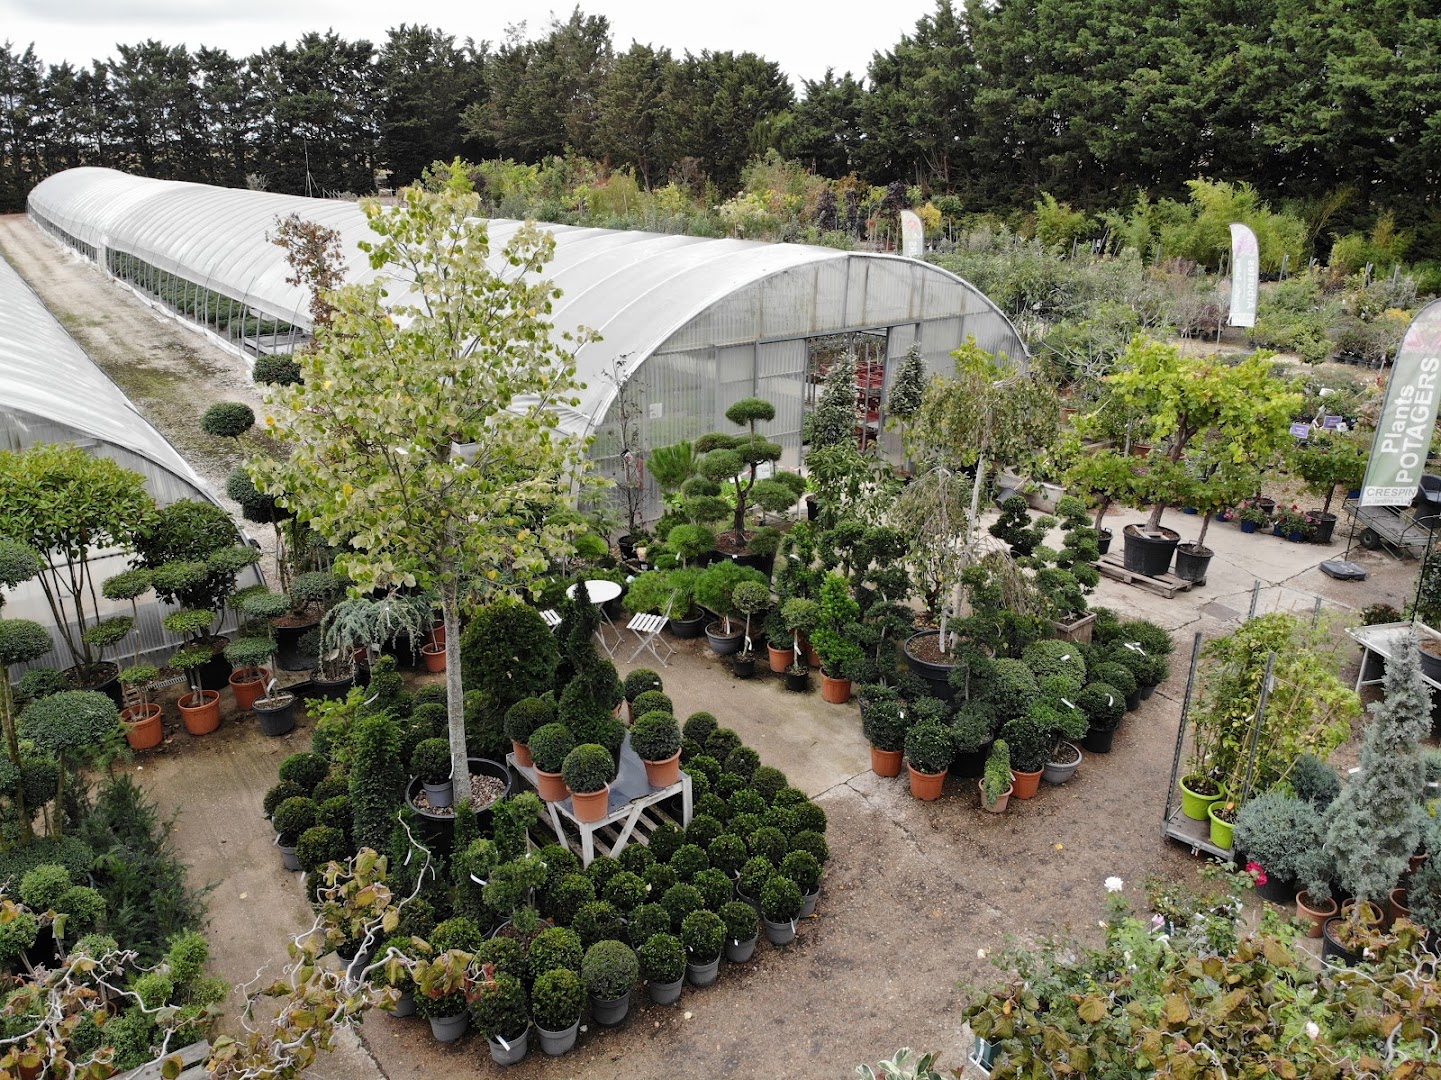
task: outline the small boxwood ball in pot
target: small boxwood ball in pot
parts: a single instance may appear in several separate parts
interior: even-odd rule
[[[762,888],[776,872],[776,866],[769,860],[759,855],[748,860],[740,869],[737,883],[741,893],[752,899],[758,899]]]
[[[578,934],[568,927],[557,926],[544,930],[532,940],[526,951],[526,968],[529,979],[533,982],[546,972],[563,968],[579,973],[584,950],[583,944]]]
[[[527,745],[534,732],[547,725],[556,722],[556,713],[554,705],[545,699],[536,697],[523,698],[511,706],[507,711],[505,717],[505,735],[514,742]]]
[[[783,831],[772,826],[762,826],[754,831],[747,839],[748,846],[753,856],[764,858],[777,867],[790,848],[789,840]]]
[[[600,855],[595,857],[583,872],[594,884],[598,892],[603,892],[613,877],[622,872],[623,867],[619,860],[611,856],[605,855]]]
[[[786,922],[796,919],[803,906],[804,898],[799,886],[787,877],[777,874],[769,879],[761,891],[760,899],[762,915],[771,922]]]
[[[728,758],[733,751],[743,744],[739,734],[728,728],[716,728],[705,740],[706,753],[723,762]]]
[[[631,912],[627,922],[627,936],[632,946],[638,948],[657,933],[669,933],[671,926],[670,915],[663,906],[656,902],[649,902],[639,906]]]
[[[658,900],[667,891],[680,881],[676,872],[669,864],[661,863],[655,863],[645,869],[641,876],[649,887],[651,898]]]
[[[721,906],[718,913],[725,924],[727,937],[739,943],[748,941],[756,937],[759,931],[759,922],[755,909],[749,904],[736,899]]]
[[[697,845],[702,848],[708,848],[712,841],[724,832],[724,827],[720,821],[713,817],[705,814],[697,813],[693,818],[691,824],[685,829],[685,836],[688,843]]]
[[[954,739],[950,729],[938,723],[919,723],[907,733],[905,744],[906,760],[917,772],[927,774],[938,774],[948,769],[954,754]]]
[[[750,857],[744,841],[738,836],[728,833],[722,833],[708,846],[708,856],[712,867],[729,875],[734,876]]]
[[[815,892],[819,887],[821,872],[820,864],[810,852],[797,850],[788,853],[782,861],[778,872],[795,882],[801,889],[802,893],[808,895]]]
[[[553,723],[542,726],[531,734],[529,746],[537,769],[547,773],[561,773],[566,756],[575,748],[574,738],[568,729],[559,723]]]
[[[791,838],[790,844],[791,850],[798,850],[809,851],[823,866],[829,859],[830,855],[828,845],[823,834],[814,831],[806,830],[798,833]]]
[[[712,911],[701,910],[690,913],[682,922],[681,933],[687,955],[692,963],[704,964],[715,960],[720,956],[726,937],[726,925],[719,915]]]
[[[589,947],[582,961],[582,980],[593,997],[605,1001],[617,999],[631,990],[639,976],[639,964],[634,950],[621,941],[603,940]]]
[[[651,690],[639,694],[632,702],[632,710],[637,718],[651,711],[659,711],[673,716],[674,708],[671,698],[658,690]]]
[[[619,859],[622,868],[638,875],[642,874],[646,868],[656,861],[654,854],[646,844],[632,843],[622,850]]]
[[[543,899],[543,910],[560,925],[570,925],[581,908],[596,900],[595,885],[582,873],[572,873],[565,876],[547,889]]]
[[[608,749],[597,744],[582,744],[567,754],[563,762],[561,771],[567,787],[574,793],[592,793],[604,790],[615,777],[616,770],[615,761]]]
[[[653,831],[648,846],[658,862],[667,862],[675,852],[685,841],[684,834],[681,828],[669,822],[663,822]]]
[[[680,939],[669,933],[656,933],[636,949],[643,978],[650,983],[671,983],[684,977],[686,957],[685,949]]]
[[[411,767],[414,774],[419,777],[423,784],[440,785],[451,779],[452,764],[448,740],[436,738],[423,740],[416,746],[411,759]]]
[[[626,699],[633,703],[642,694],[648,691],[663,691],[663,682],[661,676],[655,670],[644,668],[639,668],[632,671],[624,677],[623,688]]]
[[[677,932],[681,928],[683,919],[690,913],[704,908],[704,898],[701,892],[692,885],[681,882],[667,890],[661,899],[661,903],[671,917],[672,926]]]
[[[731,752],[724,761],[724,771],[739,775],[749,781],[761,763],[759,755],[753,748],[746,746],[740,746]]]
[[[650,711],[639,717],[631,729],[631,749],[644,761],[656,762],[667,761],[679,754],[681,746],[681,733],[673,716],[666,712]]]
[[[710,712],[698,711],[688,717],[683,726],[683,733],[684,737],[704,745],[712,733],[716,731],[719,725],[716,719]]]
[[[688,842],[677,849],[668,863],[676,872],[680,881],[689,881],[699,872],[709,868],[709,860],[704,850],[697,844]]]
[[[733,883],[729,875],[717,869],[711,868],[698,872],[691,882],[702,894],[707,909],[717,910],[733,896]]]
[[[584,1004],[585,987],[579,975],[568,968],[555,968],[541,974],[534,982],[531,1003],[532,1016],[538,1027],[551,1032],[564,1031],[579,1020]]]
[[[637,874],[627,871],[621,871],[613,876],[604,888],[604,899],[622,912],[628,912],[647,900],[649,891],[643,879]]]
[[[606,940],[625,940],[624,921],[619,911],[612,905],[604,901],[594,901],[581,907],[577,912],[571,927],[580,937],[583,943],[588,947],[599,941]]]

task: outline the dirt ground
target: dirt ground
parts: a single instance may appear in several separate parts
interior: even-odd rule
[[[791,695],[770,678],[740,683],[701,643],[684,643],[663,676],[679,712],[709,709],[812,795],[827,811],[832,852],[817,912],[790,948],[761,947],[753,963],[724,969],[716,986],[685,992],[678,1007],[646,1006],[640,990],[629,1018],[618,1029],[586,1031],[573,1054],[548,1060],[537,1049],[509,1076],[647,1080],[771,1076],[840,1077],[905,1045],[941,1051],[943,1065],[959,1066],[968,1044],[961,1017],[967,991],[1001,977],[987,960],[1012,936],[1026,939],[1069,930],[1088,940],[1100,937],[1107,876],[1122,877],[1127,897],[1140,904],[1145,874],[1195,881],[1198,862],[1187,850],[1163,840],[1160,828],[1193,633],[1211,636],[1235,627],[1256,601],[1256,610],[1312,611],[1318,595],[1328,611],[1348,612],[1379,601],[1404,606],[1414,585],[1416,564],[1362,551],[1353,555],[1371,574],[1364,584],[1336,583],[1316,570],[1317,562],[1340,551],[1241,534],[1233,524],[1216,524],[1207,539],[1216,552],[1207,585],[1169,599],[1116,581],[1104,580],[1092,602],[1152,619],[1175,632],[1178,643],[1171,680],[1124,722],[1109,756],[1088,756],[1074,780],[995,816],[981,811],[973,782],[952,778],[938,803],[913,800],[904,779],[884,780],[870,773],[856,705],[827,706],[816,693]],[[298,877],[282,870],[260,802],[283,755],[309,747],[309,722],[282,739],[265,739],[249,719],[228,713],[220,733],[195,740],[172,725],[164,746],[131,767],[164,808],[180,812],[175,838],[197,881],[215,883],[209,907],[214,970],[236,984],[281,968],[286,940],[310,923]],[[0,246],[72,332],[218,488],[239,455],[194,430],[199,414],[214,400],[259,402],[242,363],[153,312],[92,269],[63,255],[20,217],[0,218]],[[363,1048],[351,1041],[317,1066],[315,1076],[415,1078],[493,1072],[485,1043],[473,1034],[449,1048],[433,1043],[425,1022],[374,1015],[361,1026]],[[1199,520],[1172,513],[1166,522],[1191,537]],[[1106,519],[1114,530],[1139,516],[1122,513]],[[1356,649],[1350,646],[1346,678],[1354,678]]]

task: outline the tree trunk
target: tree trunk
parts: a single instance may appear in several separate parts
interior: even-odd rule
[[[1109,510],[1111,503],[1111,499],[1102,499],[1098,506],[1094,521],[1094,528],[1099,532],[1102,528],[1102,522],[1104,517]]]
[[[970,510],[970,519],[967,526],[968,536],[973,539],[978,528],[980,494],[983,483],[986,462],[984,452],[978,454],[976,462],[976,470],[971,497]]]
[[[1160,522],[1162,514],[1168,504],[1159,502],[1152,506],[1148,519],[1147,524],[1150,529],[1156,529],[1160,528]]]
[[[1213,511],[1208,511],[1203,518],[1202,525],[1197,539],[1195,543],[1198,548],[1203,548],[1206,534],[1213,517]]]
[[[1322,513],[1330,513],[1330,507],[1335,491],[1335,484],[1332,484],[1327,490],[1323,504]]]
[[[14,705],[11,693],[8,671],[0,670],[0,721],[3,725],[7,753],[18,774],[21,764],[14,711]],[[28,843],[33,837],[30,817],[24,802],[23,785],[17,782],[11,797],[20,826],[22,843]]]
[[[460,632],[458,606],[458,585],[448,580],[441,586],[441,606],[446,638],[445,648],[448,731],[452,762],[452,782],[459,786],[456,795],[457,802],[471,794],[463,785],[468,778],[468,750],[466,738],[460,648]]]

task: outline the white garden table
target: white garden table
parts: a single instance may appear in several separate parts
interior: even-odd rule
[[[621,595],[622,587],[619,583],[603,579],[585,580],[586,591],[589,602],[598,609],[602,622],[596,633],[608,655],[614,656],[614,649],[621,643],[622,634],[606,613],[604,605],[616,599]],[[574,601],[576,595],[577,585],[573,583],[566,591],[567,597]],[[615,646],[610,642],[605,632],[607,627],[616,633]]]
[[[660,824],[669,822],[684,828],[690,824],[693,808],[691,776],[683,770],[678,783],[662,788],[652,788],[647,779],[644,764],[631,748],[628,734],[621,750],[617,779],[611,782],[606,816],[597,821],[584,823],[576,819],[571,799],[545,803],[550,823],[560,844],[570,848],[578,841],[583,865],[589,865],[600,847],[600,853],[616,857],[630,843],[638,840],[644,843]],[[535,788],[537,781],[535,767],[519,765],[513,753],[507,755],[508,764]],[[679,821],[675,817],[675,806],[668,809],[662,804],[679,796]]]

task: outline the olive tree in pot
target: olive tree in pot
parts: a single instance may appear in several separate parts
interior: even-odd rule
[[[684,947],[680,939],[669,933],[661,932],[651,936],[636,949],[641,975],[647,985],[647,993],[651,1001],[664,1005],[673,1004],[679,1000],[684,982],[686,965]]]
[[[529,745],[537,776],[537,791],[541,798],[548,802],[559,802],[567,798],[568,794],[562,771],[567,756],[576,746],[574,737],[567,727],[559,723],[547,723],[531,734]]]
[[[591,743],[577,746],[567,754],[562,764],[561,773],[570,792],[573,811],[578,820],[586,822],[602,820],[608,812],[609,786],[616,774],[616,763],[609,750],[602,746]]]
[[[1166,573],[1181,536],[1160,524],[1162,513],[1185,483],[1179,465],[1193,442],[1217,441],[1217,452],[1236,462],[1268,460],[1285,442],[1292,413],[1303,399],[1271,371],[1270,361],[1260,354],[1233,365],[1220,358],[1183,357],[1177,345],[1137,337],[1125,351],[1107,381],[1120,404],[1142,419],[1142,432],[1153,445],[1168,444],[1167,453],[1136,460],[1135,469],[1145,471],[1139,482],[1152,509],[1145,526],[1126,526],[1126,569],[1153,577]]]
[[[681,934],[686,959],[685,972],[687,980],[693,985],[699,987],[709,986],[716,981],[727,933],[726,924],[719,914],[709,910],[695,910],[685,915],[682,921]]]
[[[914,722],[914,717],[904,702],[897,700],[881,700],[872,703],[863,715],[863,733],[871,748],[871,768],[878,776],[894,777],[899,775],[902,754],[905,748],[907,733]]]
[[[696,584],[695,595],[697,602],[720,617],[720,621],[708,624],[705,630],[709,645],[718,656],[729,656],[739,652],[745,647],[745,635],[741,627],[734,625],[734,618],[742,614],[736,602],[734,594],[737,587],[744,584],[766,585],[765,576],[759,571],[727,559],[713,564],[702,572]]]
[[[471,1018],[477,1029],[488,1040],[492,1061],[501,1066],[516,1064],[523,1059],[528,1049],[529,1013],[524,984],[516,975],[497,970],[493,963],[484,963],[474,979],[469,990]]]
[[[631,728],[630,737],[631,748],[641,759],[645,766],[648,782],[652,788],[667,788],[679,782],[679,763],[682,739],[681,731],[673,715],[659,710],[645,712]]]
[[[904,750],[909,772],[912,795],[918,799],[932,801],[940,797],[954,752],[954,740],[950,728],[938,722],[924,721],[913,725],[905,735]]]
[[[428,804],[433,809],[440,809],[452,806],[454,798],[454,789],[448,741],[442,738],[429,738],[416,744],[411,760],[412,775],[418,778],[423,787]]]
[[[543,1052],[550,1056],[559,1056],[572,1049],[576,1040],[585,998],[585,988],[580,975],[568,966],[544,971],[535,978],[531,994],[531,1014],[536,1026]]]
[[[639,963],[635,952],[625,943],[614,940],[601,940],[588,947],[582,962],[581,977],[591,998],[592,1017],[599,1025],[614,1026],[623,1020],[629,1008],[631,991],[639,975]]]
[[[733,900],[722,905],[718,913],[725,923],[726,937],[724,948],[727,961],[734,963],[746,963],[753,956],[760,930],[758,915],[754,906],[739,900]]]
[[[1430,690],[1422,675],[1415,634],[1400,642],[1386,668],[1383,700],[1369,706],[1373,717],[1363,736],[1359,778],[1347,785],[1328,811],[1325,849],[1343,886],[1356,898],[1352,916],[1332,918],[1323,928],[1324,954],[1341,955],[1355,961],[1368,943],[1374,928],[1366,926],[1361,913],[1365,902],[1383,907],[1392,889],[1396,887],[1420,841],[1422,816],[1415,798],[1426,776],[1421,741],[1430,731]]]

